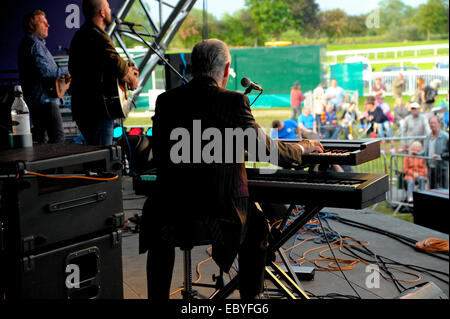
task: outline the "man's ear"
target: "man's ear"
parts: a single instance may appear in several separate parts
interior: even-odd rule
[[[225,66],[224,74],[224,78],[228,78],[229,76],[230,66],[231,62],[228,62]]]
[[[35,18],[34,16],[30,22],[29,20],[28,27],[29,27],[28,30],[32,33],[34,33],[36,31]]]

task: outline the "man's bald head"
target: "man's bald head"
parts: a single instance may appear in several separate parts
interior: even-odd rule
[[[217,39],[207,39],[209,40],[204,40],[197,44],[193,49],[191,57],[192,67],[192,72],[194,77],[209,76],[215,79],[219,83],[226,77],[228,80],[228,72],[226,69],[227,64],[231,63],[231,56],[227,46],[224,42]]]
[[[83,0],[82,7],[83,13],[85,17],[86,21],[89,21],[95,24],[102,29],[104,29],[112,23],[111,9],[107,0]]]
[[[100,10],[105,8],[106,0],[83,0],[82,6],[82,10],[85,18],[87,19],[85,20],[90,20],[96,16],[98,15]]]

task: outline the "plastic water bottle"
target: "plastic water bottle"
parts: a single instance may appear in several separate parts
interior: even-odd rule
[[[10,134],[10,138],[11,148],[33,147],[32,139],[32,135],[30,129],[30,125],[29,110],[23,98],[23,94],[22,89],[20,85],[16,85],[14,89],[14,93],[15,99],[12,105],[11,110],[12,130],[12,134]]]

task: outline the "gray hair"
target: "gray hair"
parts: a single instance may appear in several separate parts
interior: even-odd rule
[[[439,79],[435,79],[431,81],[430,86],[432,89],[437,90],[438,90],[441,84],[441,81]]]
[[[430,122],[431,124],[431,120],[434,119],[440,124],[440,120],[438,116],[434,115],[432,116],[428,119],[429,124]]]
[[[224,68],[227,63],[231,61],[231,56],[227,46],[224,42],[217,39],[208,39],[200,42],[193,48],[191,57],[192,71],[194,77],[208,76],[212,77],[216,80],[222,79],[224,74]]]

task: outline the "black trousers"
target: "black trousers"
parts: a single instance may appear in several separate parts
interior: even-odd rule
[[[38,143],[64,143],[65,139],[64,135],[63,122],[60,110],[60,105],[52,102],[38,105],[31,108],[31,118],[33,126],[32,133],[34,141]]]
[[[264,273],[266,262],[268,238],[268,225],[266,220],[259,210],[251,203],[248,212],[245,235],[238,253],[239,275],[239,289],[240,295],[242,300],[252,299],[257,295],[262,292],[264,281]],[[161,241],[158,243],[152,243],[149,248],[147,258],[147,276],[148,298],[152,300],[165,300],[169,299],[170,289],[175,257],[175,246],[165,241]]]

